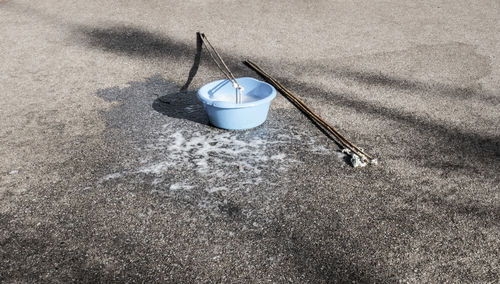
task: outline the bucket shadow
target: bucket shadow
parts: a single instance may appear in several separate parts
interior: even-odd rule
[[[121,88],[117,86],[97,91],[98,96],[110,102],[118,102],[120,106],[113,108],[105,113],[110,127],[121,129],[128,133],[131,124],[138,130],[148,132],[153,131],[144,125],[152,126],[163,123],[167,120],[161,118],[159,114],[178,119],[195,122],[199,124],[208,125],[208,121],[201,102],[198,100],[195,91],[179,92],[179,87],[173,82],[166,80],[160,75],[155,75],[142,81],[135,81],[129,82],[127,87]]]
[[[192,91],[180,91],[182,92],[171,93],[158,97],[153,101],[152,106],[153,109],[158,112],[169,117],[187,120],[205,125],[209,125],[208,119],[204,111],[203,106],[196,97],[196,92]]]

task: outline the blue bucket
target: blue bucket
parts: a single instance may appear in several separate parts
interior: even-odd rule
[[[198,98],[203,102],[204,108],[208,115],[210,122],[217,127],[230,130],[240,130],[247,129],[259,126],[266,120],[271,101],[275,98],[276,94],[275,88],[269,84],[249,77],[237,78],[237,80],[243,88],[242,103],[236,103],[236,90],[229,80],[220,80],[209,83],[201,87],[198,91]]]

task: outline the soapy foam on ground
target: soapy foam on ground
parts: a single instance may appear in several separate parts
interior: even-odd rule
[[[214,175],[220,178],[231,173],[224,174],[220,169],[230,167],[236,169],[243,168],[245,172],[259,173],[262,165],[270,160],[285,160],[286,156],[284,153],[277,154],[269,156],[266,152],[267,142],[259,138],[253,138],[247,142],[239,139],[232,133],[228,132],[204,135],[200,133],[195,133],[190,136],[186,133],[180,132],[176,132],[167,137],[156,141],[154,146],[158,147],[158,144],[163,144],[169,160],[150,164],[140,169],[139,172],[160,175],[167,172],[173,167],[186,167],[196,171],[199,175]]]
[[[175,183],[170,185],[169,189],[172,190],[180,190],[184,189],[188,190],[194,188],[194,186],[186,184],[182,182],[178,182],[180,183]]]
[[[300,142],[313,153],[327,154],[329,150],[325,147],[317,147],[312,138],[305,139],[301,135],[295,134],[286,135],[282,134],[277,135],[280,139],[268,140],[257,135],[249,137],[237,132],[205,131],[190,132],[186,131],[169,131],[173,127],[169,124],[161,126],[164,132],[160,132],[157,136],[148,139],[147,144],[138,150],[142,153],[139,167],[122,172],[113,173],[103,177],[100,181],[108,181],[143,174],[155,176],[151,183],[154,188],[163,187],[166,182],[170,183],[170,189],[190,189],[194,187],[215,188],[223,188],[216,186],[202,186],[206,183],[213,183],[222,184],[236,180],[238,186],[245,186],[266,182],[259,175],[264,171],[272,171],[285,172],[290,166],[301,162],[283,151],[276,151],[284,145],[290,145],[291,141],[296,144]],[[179,171],[188,172],[197,176],[198,182],[193,186],[180,186],[182,181],[164,177]],[[218,192],[208,189],[204,189],[208,192]]]

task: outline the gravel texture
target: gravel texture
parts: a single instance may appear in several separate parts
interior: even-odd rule
[[[230,1],[29,1],[3,0],[0,4],[0,283],[69,282],[221,282],[230,283],[413,282],[468,282],[497,283],[500,278],[500,107],[499,1]],[[222,78],[206,52],[197,52],[196,31],[204,31],[237,76],[259,77],[240,62],[245,59],[254,60],[359,146],[378,158],[379,166],[353,169],[338,147],[278,93],[265,124],[247,131],[226,131],[210,126],[195,92],[203,83]]]

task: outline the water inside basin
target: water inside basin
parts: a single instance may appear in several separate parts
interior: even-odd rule
[[[238,83],[243,87],[242,98],[240,103],[237,102],[237,90],[229,80],[220,80],[209,83],[201,87],[198,91],[198,98],[203,102],[204,108],[208,115],[210,122],[215,126],[226,129],[246,129],[258,126],[263,123],[266,119],[270,104],[276,95],[276,90],[270,84],[248,77],[237,78]]]

